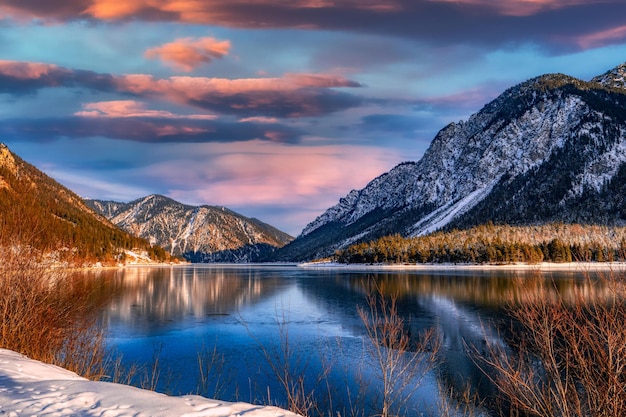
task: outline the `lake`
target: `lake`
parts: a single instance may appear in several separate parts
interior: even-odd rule
[[[439,349],[434,363],[428,345],[417,355],[418,365],[408,377],[407,402],[396,400],[396,405],[409,415],[439,415],[435,410],[452,400],[447,393],[462,391],[468,384],[482,395],[488,396],[492,388],[468,352],[484,347],[486,343],[504,343],[492,323],[505,317],[506,308],[532,290],[523,284],[532,271],[459,269],[445,270],[306,268],[289,265],[186,265],[168,267],[132,267],[116,270],[86,272],[104,277],[110,301],[102,313],[108,347],[121,356],[121,365],[128,369],[134,364],[146,364],[132,379],[133,384],[176,395],[194,393],[225,400],[275,404],[285,407],[289,400],[285,386],[290,386],[292,397],[303,386],[305,393],[313,391],[315,401],[322,408],[346,415],[375,414],[379,408],[382,389],[376,348],[358,311],[369,313],[368,295],[375,284],[385,296],[397,295],[397,311],[411,340],[409,350],[415,350],[423,332],[434,328]],[[581,272],[552,272],[544,275],[554,290],[564,295],[585,284]]]

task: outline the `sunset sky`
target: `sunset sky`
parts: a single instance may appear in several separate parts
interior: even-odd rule
[[[534,76],[557,71],[588,80],[626,61],[626,0],[100,0],[0,0],[0,140],[20,156],[84,197],[128,201],[156,192],[185,203],[226,206],[249,217],[256,217],[293,235],[351,190],[361,188],[402,161],[419,159],[438,130],[451,122],[463,120],[507,88]]]

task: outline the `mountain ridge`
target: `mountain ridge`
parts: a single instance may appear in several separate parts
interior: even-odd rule
[[[466,120],[448,125],[439,131],[419,161],[402,163],[373,180],[364,189],[352,191],[306,226],[296,240],[279,251],[279,257],[303,260],[326,256],[352,243],[375,239],[385,235],[398,233],[404,236],[415,236],[448,227],[467,227],[491,220],[518,224],[566,220],[624,222],[619,202],[606,203],[604,212],[579,215],[576,205],[583,199],[588,204],[596,200],[613,178],[622,178],[620,167],[626,160],[626,90],[624,86],[625,63],[588,82],[562,74],[547,74],[533,78],[508,89]],[[535,217],[530,202],[544,206]],[[520,208],[512,211],[507,201],[514,201]],[[566,212],[558,214],[558,208],[567,208]],[[621,189],[618,184],[612,184],[613,190]],[[545,184],[540,181],[538,174],[543,176]]]
[[[293,238],[287,234],[257,219],[246,217],[225,207],[204,205],[196,206],[181,203],[168,197],[156,194],[152,194],[127,203],[97,200],[87,200],[87,204],[97,210],[111,221],[130,233],[147,239],[151,242],[162,246],[174,256],[182,256],[193,262],[250,262],[262,260],[276,249],[290,242]]]

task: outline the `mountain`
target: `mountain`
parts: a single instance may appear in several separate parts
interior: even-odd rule
[[[131,234],[147,239],[152,243],[160,245],[167,249],[172,255],[181,256],[192,262],[251,262],[263,260],[278,248],[290,242],[293,238],[273,227],[253,218],[249,218],[222,207],[186,205],[160,195],[151,195],[128,203],[93,200],[87,200],[86,203]]]
[[[302,260],[326,256],[352,243],[371,240],[389,234],[416,236],[440,229],[465,228],[487,222],[514,224],[541,224],[551,222],[572,222],[626,225],[626,126],[626,63],[587,82],[562,74],[543,75],[510,88],[467,120],[449,124],[438,133],[420,161],[401,164],[370,182],[364,189],[352,191],[307,226],[297,238],[279,252],[278,258]]]
[[[80,197],[10,151],[6,145],[0,143],[0,253],[7,248],[28,247],[60,261],[79,264],[99,262],[114,263],[130,261],[129,256],[136,256],[142,253],[146,259],[150,257],[155,260],[165,260],[170,258],[161,248],[150,245],[146,240],[134,237],[123,231],[85,205]]]

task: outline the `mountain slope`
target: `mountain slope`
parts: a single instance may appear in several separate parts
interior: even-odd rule
[[[145,238],[151,242],[163,246],[173,255],[182,256],[193,262],[248,262],[261,260],[276,249],[291,241],[292,237],[256,219],[251,219],[222,207],[202,206],[197,207],[183,204],[169,198],[158,195],[151,195],[126,204],[108,201],[88,200],[89,205],[131,234]]]
[[[354,242],[369,240],[395,233],[407,236],[415,236],[443,228],[468,227],[489,221],[518,224],[541,223],[554,221],[626,224],[626,205],[620,193],[626,190],[626,115],[625,64],[587,82],[561,74],[543,75],[509,89],[464,122],[450,124],[438,133],[420,161],[415,163],[403,163],[372,181],[362,190],[354,190],[307,226],[298,238],[279,253],[282,259],[308,259],[327,255]]]
[[[132,236],[118,228],[86,206],[80,197],[11,152],[6,145],[0,143],[0,249],[26,245],[48,255],[55,254],[60,261],[75,262],[118,262],[123,261],[128,251],[134,250],[151,254],[155,260],[169,258],[161,248],[153,247],[145,240]]]

